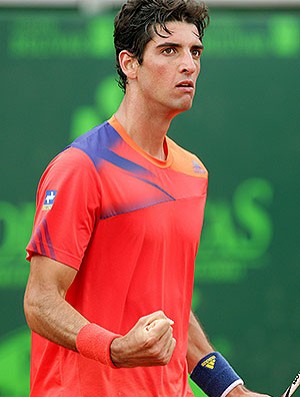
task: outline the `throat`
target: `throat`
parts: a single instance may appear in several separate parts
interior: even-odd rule
[[[125,106],[121,106],[115,115],[115,116],[131,139],[138,147],[148,155],[160,161],[166,161],[168,157],[168,147],[166,137],[167,132],[171,121],[167,118],[158,117],[154,118],[148,114],[146,116],[145,112],[141,112],[137,116],[136,111],[134,113],[130,111]]]
[[[139,146],[148,154],[152,157],[160,161],[166,161],[168,156],[168,149],[166,139],[165,137],[163,141],[160,145],[150,145],[146,143],[140,142],[139,143],[138,138],[136,141]]]

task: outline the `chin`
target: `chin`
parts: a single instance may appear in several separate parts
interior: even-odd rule
[[[192,106],[193,102],[193,100],[189,99],[190,100],[182,101],[178,102],[173,104],[173,106],[169,106],[169,110],[173,117],[183,112],[190,110]]]
[[[179,111],[182,112],[186,111],[191,109],[193,102],[194,101],[188,101],[186,102],[181,104],[180,108],[179,106]]]

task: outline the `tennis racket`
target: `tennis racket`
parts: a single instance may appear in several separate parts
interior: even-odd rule
[[[293,394],[299,386],[300,384],[300,372],[298,372],[298,373],[291,384],[287,389],[282,395],[282,397],[289,397],[293,395]]]

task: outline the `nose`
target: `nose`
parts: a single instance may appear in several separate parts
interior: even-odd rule
[[[199,68],[199,66],[197,64],[198,61],[195,60],[190,52],[185,52],[182,58],[182,61],[180,65],[180,72],[185,74],[190,75],[196,72],[197,68]]]

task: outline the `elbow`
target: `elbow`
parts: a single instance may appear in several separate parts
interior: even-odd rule
[[[38,304],[32,293],[29,292],[31,291],[26,290],[24,297],[23,305],[25,317],[27,323],[29,328],[33,331],[38,333],[37,325],[39,322],[39,317],[38,312],[39,312],[38,308]]]

